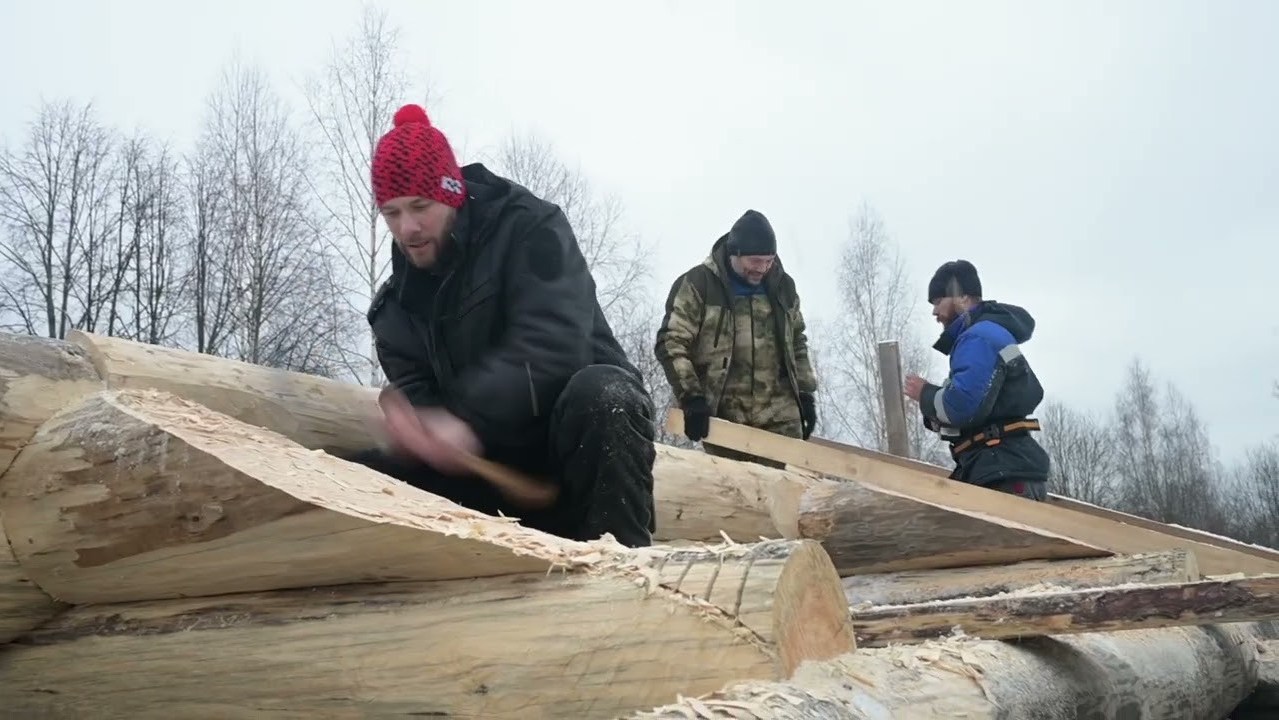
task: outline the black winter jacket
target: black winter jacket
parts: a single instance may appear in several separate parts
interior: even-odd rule
[[[573,374],[591,364],[613,364],[641,377],[613,335],[598,303],[594,281],[562,209],[476,163],[462,168],[469,199],[459,211],[446,252],[430,272],[411,267],[395,244],[392,249],[392,273],[372,301],[367,317],[374,335],[377,354],[388,381],[402,390],[414,406],[441,405],[470,424],[491,456],[546,448],[547,420],[557,399]]]

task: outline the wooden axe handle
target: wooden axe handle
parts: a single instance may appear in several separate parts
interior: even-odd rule
[[[531,508],[540,508],[550,505],[557,497],[559,488],[553,483],[535,479],[512,468],[469,453],[461,453],[461,460],[469,471],[493,484],[501,492],[511,500],[522,507]],[[388,386],[379,393],[378,404],[384,411],[416,413],[406,397],[396,388]]]

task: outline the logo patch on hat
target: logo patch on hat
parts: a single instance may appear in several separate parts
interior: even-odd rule
[[[455,178],[447,176],[442,176],[440,182],[440,186],[446,191],[456,194],[462,194],[462,185],[460,181]]]

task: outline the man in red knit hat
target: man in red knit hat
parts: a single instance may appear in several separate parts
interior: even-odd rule
[[[594,280],[562,209],[476,163],[460,168],[447,140],[418,105],[405,105],[394,115],[394,127],[379,140],[372,160],[371,177],[375,200],[394,238],[391,275],[376,294],[367,315],[388,382],[415,410],[415,421],[387,416],[387,430],[395,445],[408,432],[414,436],[413,452],[371,450],[351,459],[478,511],[519,517],[524,524],[570,539],[591,540],[610,532],[622,545],[649,546],[655,526],[653,502],[654,410],[639,373],[615,339],[596,298]],[[520,506],[487,480],[468,476],[466,456],[481,456],[557,484],[555,503],[544,507]]]

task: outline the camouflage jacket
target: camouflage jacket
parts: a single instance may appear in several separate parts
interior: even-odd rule
[[[657,332],[655,353],[677,400],[692,395],[704,395],[713,409],[719,406],[728,377],[735,341],[736,324],[733,317],[734,296],[730,288],[725,235],[716,242],[705,260],[675,280],[666,301],[664,318]],[[775,347],[782,350],[773,357],[755,357],[755,373],[768,369],[765,364],[774,366],[778,377],[785,380],[798,403],[800,393],[815,393],[817,384],[809,357],[805,326],[794,281],[785,271],[779,258],[763,282],[771,305],[776,339]]]

